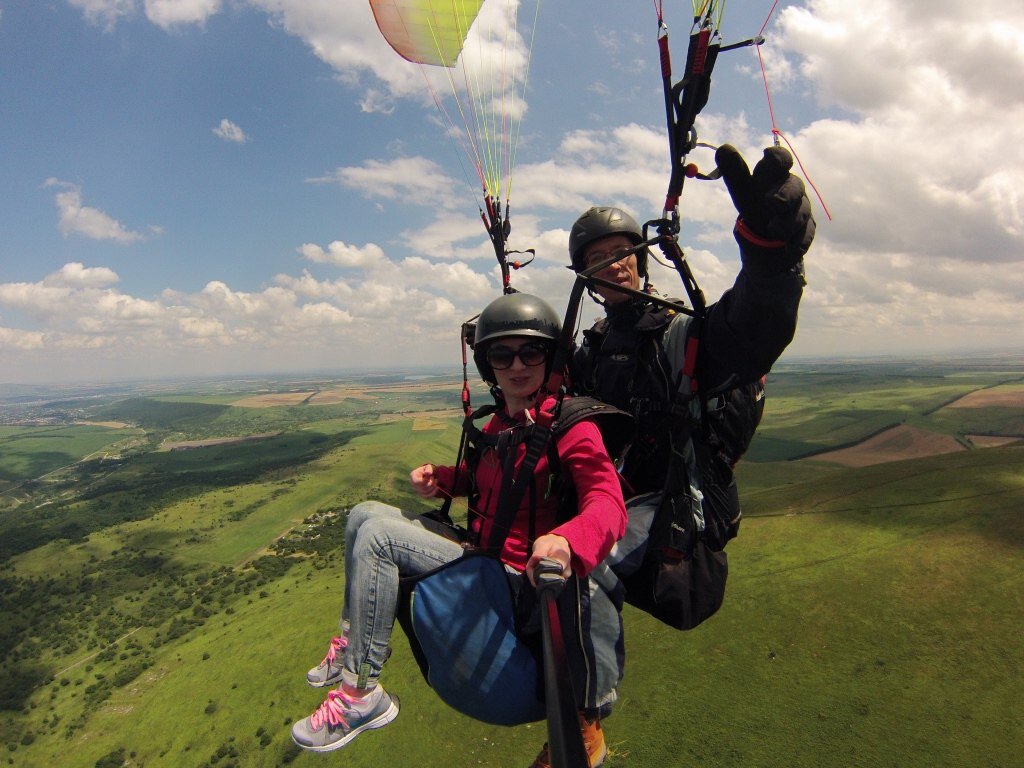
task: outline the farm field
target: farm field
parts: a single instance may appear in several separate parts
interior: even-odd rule
[[[0,542],[0,759],[17,766],[278,766],[283,765],[526,766],[545,739],[543,723],[509,729],[479,724],[443,706],[423,681],[399,629],[384,683],[402,699],[397,722],[330,757],[301,753],[289,740],[289,723],[312,712],[324,694],[304,685],[305,670],[319,661],[336,626],[343,584],[342,544],[345,509],[368,497],[423,511],[431,508],[407,491],[406,473],[416,462],[453,460],[461,424],[458,382],[450,377],[427,383],[282,382],[278,393],[351,390],[359,395],[242,406],[269,395],[235,385],[229,391],[122,393],[73,417],[128,425],[37,424],[0,427]],[[888,363],[785,367],[770,376],[764,423],[738,473],[745,516],[739,537],[729,545],[730,577],[725,606],[691,633],[676,632],[627,607],[627,672],[614,715],[605,722],[610,754],[605,766],[864,766],[1015,766],[1024,748],[1019,685],[1024,611],[1024,408],[1021,366]],[[115,462],[93,456],[131,438]],[[165,442],[190,442],[188,450],[157,450]]]
[[[43,477],[64,467],[93,457],[104,458],[116,457],[143,432],[123,425],[102,424],[84,424],[80,425],[50,425],[42,427],[0,425],[0,493],[21,482]]]

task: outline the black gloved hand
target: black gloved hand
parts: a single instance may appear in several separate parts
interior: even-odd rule
[[[783,147],[770,147],[765,149],[763,158],[757,163],[752,174],[742,156],[733,146],[725,144],[716,151],[716,161],[739,215],[735,234],[746,264],[746,257],[756,255],[763,266],[769,266],[765,262],[770,259],[778,269],[786,269],[796,265],[809,248],[815,234],[815,224],[802,179],[790,173],[793,163],[792,155]]]

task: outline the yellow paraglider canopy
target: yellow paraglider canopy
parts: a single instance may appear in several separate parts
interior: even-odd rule
[[[417,63],[450,67],[454,66],[469,30],[481,7],[483,0],[370,0],[370,4],[381,33],[395,51],[407,60]]]

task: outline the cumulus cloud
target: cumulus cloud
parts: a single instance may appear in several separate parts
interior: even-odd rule
[[[430,258],[449,261],[474,262],[482,258],[493,259],[493,248],[478,216],[470,216],[453,210],[423,225],[400,233],[400,238],[406,248]],[[515,231],[519,231],[518,220]]]
[[[845,246],[914,254],[923,259],[934,257],[1005,263],[1019,260],[1024,244],[1024,202],[1019,191],[1024,177],[1024,155],[1019,150],[1024,101],[1016,84],[1024,78],[1024,45],[1007,31],[1024,25],[1024,9],[1008,7],[986,0],[966,16],[956,3],[900,3],[893,0],[870,0],[854,6],[833,0],[813,0],[802,7],[788,7],[779,19],[786,49],[820,101],[852,113],[852,118],[818,120],[798,131],[798,144],[814,161],[819,179],[837,205],[836,222],[827,235]],[[898,44],[878,29],[902,30]]]
[[[142,0],[141,5],[148,20],[164,29],[168,29],[177,25],[201,24],[221,9],[222,4],[221,0]],[[112,29],[120,19],[133,17],[138,12],[139,0],[67,0],[71,5],[80,9],[90,22]]]
[[[71,5],[80,9],[89,22],[111,29],[120,18],[131,16],[135,12],[136,0],[67,0]]]
[[[239,125],[224,117],[220,122],[212,131],[215,135],[224,140],[235,143],[245,143],[250,139]]]
[[[1024,11],[983,3],[988,12],[966,20],[957,4],[909,3],[873,0],[853,6],[834,0],[814,0],[785,8],[765,54],[773,87],[786,96],[816,99],[830,113],[786,133],[822,192],[835,220],[829,223],[817,199],[818,237],[808,259],[809,283],[795,350],[808,352],[901,350],[906,351],[969,346],[980,339],[1013,344],[1024,309],[1024,156],[1019,149],[1024,100],[1010,80],[1024,78],[1024,48],[1008,30],[1024,24]],[[629,124],[568,132],[549,160],[519,166],[516,179],[518,212],[549,209],[568,223],[585,207],[595,203],[620,205],[641,216],[659,209],[665,181],[663,127]],[[683,240],[708,296],[717,296],[736,276],[736,251],[730,232],[735,213],[721,184],[688,183],[685,194]],[[716,113],[715,96],[697,122],[701,136],[735,144],[754,165],[763,142],[741,114]],[[556,286],[556,274],[535,270],[521,285]],[[669,272],[654,280],[664,289],[678,292],[678,281]],[[692,154],[703,168],[714,164],[709,152]],[[900,29],[900,45],[877,30]],[[1000,60],[999,72],[981,83],[993,60]]]
[[[79,263],[69,263],[37,282],[23,282],[0,284],[0,307],[13,308],[34,319],[49,331],[84,333],[100,336],[111,336],[126,328],[136,327],[158,319],[164,310],[158,303],[125,295],[110,287],[118,281],[118,277],[112,270],[105,268],[87,268]]]
[[[325,249],[315,244],[303,244],[298,251],[311,262],[332,264],[345,267],[364,268],[369,268],[380,264],[385,257],[382,249],[375,244],[370,243],[362,247],[353,246],[340,241],[334,241]]]
[[[834,114],[800,127],[791,137],[825,195],[834,217],[830,224],[819,211],[819,234],[807,264],[811,282],[805,301],[797,344],[809,352],[840,348],[924,350],[981,343],[1010,343],[1024,311],[1024,154],[1019,150],[1024,101],[1016,84],[1024,77],[1024,47],[1010,30],[1024,26],[1024,9],[984,0],[966,17],[960,4],[869,0],[852,5],[834,0],[811,0],[785,9],[779,19],[782,52],[793,73],[792,88],[807,89]],[[899,30],[898,42],[878,30]]]
[[[42,284],[48,286],[56,286],[70,288],[100,288],[119,282],[119,277],[114,271],[104,267],[88,268],[79,262],[67,263],[58,271],[49,275],[44,279]]]
[[[460,199],[458,192],[465,187],[448,175],[437,161],[422,157],[400,157],[388,160],[369,160],[360,166],[342,167],[325,176],[306,179],[311,183],[337,183],[347,188],[359,191],[368,197],[392,200],[429,199],[433,205],[440,205],[446,208],[454,207]]]
[[[14,328],[0,327],[0,350],[19,351],[40,350],[44,348],[45,342],[44,334],[37,331],[25,330]]]
[[[521,78],[529,54],[527,42],[508,18],[520,3],[485,3],[465,42],[464,52],[450,76],[440,67],[420,66],[398,60],[395,53],[381,34],[365,0],[337,0],[329,3],[292,0],[247,0],[250,4],[266,11],[276,23],[289,33],[303,40],[316,56],[331,66],[341,81],[362,86],[362,109],[369,111],[389,111],[394,98],[411,98],[427,104],[432,100],[429,91],[448,93],[451,82],[462,88],[468,83],[495,83],[504,95],[503,104],[495,107],[499,112],[521,114],[526,104],[516,95],[522,91],[508,82],[508,74],[518,71]],[[500,83],[495,75],[500,71],[506,74],[506,83]],[[522,3],[531,13],[537,0]],[[424,89],[424,77],[432,84],[430,89]]]
[[[147,18],[155,24],[166,29],[176,25],[201,24],[220,10],[222,0],[144,0],[144,5]]]
[[[156,299],[138,297],[117,289],[118,275],[108,268],[69,263],[36,282],[0,283],[0,312],[12,312],[30,319],[36,328],[0,326],[0,352],[29,354],[38,359],[89,351],[97,355],[89,360],[93,369],[105,359],[121,362],[160,355],[169,360],[189,349],[211,361],[246,351],[262,361],[275,350],[288,355],[299,349],[311,350],[307,365],[326,349],[343,355],[347,365],[360,365],[375,361],[391,365],[406,359],[421,362],[439,338],[457,339],[459,323],[495,292],[494,286],[461,264],[437,263],[417,257],[392,262],[373,244],[357,248],[336,241],[325,248],[305,246],[344,259],[372,254],[373,267],[356,279],[318,278],[306,271],[298,276],[278,275],[271,284],[254,291],[237,290],[224,281],[210,281],[198,292],[163,291]]]
[[[1018,345],[1020,318],[1024,316],[1024,157],[1021,150],[1024,6],[979,0],[965,16],[961,2],[804,0],[781,8],[763,53],[776,97],[800,108],[786,115],[786,133],[834,214],[829,223],[815,201],[820,230],[807,262],[808,279],[794,353],[909,351],[971,345],[981,339]],[[37,282],[0,284],[0,303],[35,320],[38,330],[0,329],[0,348],[57,349],[63,344],[181,345],[219,350],[314,348],[329,361],[424,359],[499,290],[491,245],[465,200],[464,185],[435,160],[402,152],[342,166],[308,182],[339,185],[385,206],[401,200],[416,221],[384,243],[354,243],[352,234],[339,230],[336,240],[297,245],[308,267],[296,275],[278,274],[262,289],[244,292],[215,281],[196,293],[165,292],[156,300],[121,293],[112,270],[72,263]],[[594,203],[621,204],[643,220],[660,212],[666,182],[664,125],[605,108],[604,113],[559,137],[516,170],[516,204],[511,246],[537,248],[537,262],[513,277],[516,285],[562,306],[573,276],[564,268],[568,228],[577,214]],[[246,0],[330,65],[363,110],[388,115],[402,99],[422,100],[427,90],[417,67],[402,65],[381,37],[364,1]],[[739,265],[730,230],[735,213],[721,183],[686,183],[683,244],[710,299],[730,285]],[[95,23],[110,25],[140,8],[160,26],[200,23],[223,6],[220,2],[69,0]],[[85,202],[77,186],[53,179],[63,232],[127,242],[142,236]],[[716,90],[699,120],[700,136],[737,145],[754,164],[766,133],[737,111],[723,112]],[[575,30],[625,66],[637,42],[606,30]],[[655,282],[666,292],[679,294],[678,278],[654,264]],[[224,139],[237,127],[228,120],[213,130]],[[710,152],[693,153],[702,168],[711,165]],[[587,305],[585,319],[600,311]]]
[[[50,178],[45,183],[45,187],[54,187],[59,190],[54,197],[59,216],[58,228],[66,236],[75,234],[96,240],[107,240],[129,245],[146,237],[143,233],[128,229],[124,225],[101,210],[84,204],[81,190],[77,185],[54,178]]]

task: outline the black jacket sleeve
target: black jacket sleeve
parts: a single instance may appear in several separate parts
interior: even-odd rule
[[[757,263],[743,265],[735,282],[708,311],[702,334],[699,362],[699,373],[705,390],[712,389],[732,379],[737,383],[755,380],[766,374],[794,337],[799,303],[805,283],[802,260],[779,271],[763,266],[764,262],[758,258]]]

